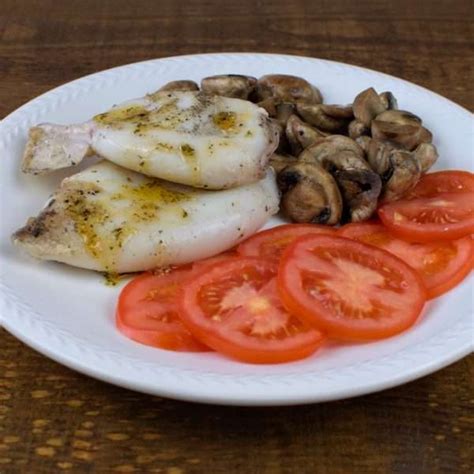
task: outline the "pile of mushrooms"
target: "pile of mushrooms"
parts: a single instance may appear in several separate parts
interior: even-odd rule
[[[421,176],[434,164],[438,156],[430,131],[423,126],[420,118],[409,112],[397,109],[397,101],[391,92],[378,93],[372,88],[366,89],[356,96],[352,104],[344,106],[323,104],[323,99],[319,90],[304,79],[294,76],[279,74],[273,74],[257,78],[241,75],[220,75],[203,78],[200,88],[194,81],[185,80],[168,83],[160,90],[200,90],[205,93],[249,100],[264,108],[280,131],[279,147],[270,162],[277,172],[278,184],[282,194],[281,207],[283,213],[296,222],[309,222],[332,225],[344,222],[359,222],[369,219],[375,211],[380,200],[387,201],[398,199],[415,186]]]

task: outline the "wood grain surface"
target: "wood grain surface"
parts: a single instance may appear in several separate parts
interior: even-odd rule
[[[80,473],[137,472],[173,474],[196,473],[345,473],[472,473],[474,469],[474,360],[472,356],[421,380],[377,394],[339,402],[288,408],[225,408],[171,401],[135,393],[81,376],[41,356],[0,329],[0,473]],[[341,61],[380,70],[425,86],[472,110],[474,106],[473,85],[473,1],[393,1],[217,0],[186,1],[2,0],[0,10],[0,118],[44,91],[78,77],[121,64],[170,55],[222,51],[256,51],[298,54]]]

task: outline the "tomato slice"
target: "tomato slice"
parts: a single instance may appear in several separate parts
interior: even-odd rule
[[[441,193],[447,193],[474,192],[474,174],[466,171],[454,170],[448,170],[430,173],[423,175],[417,184],[408,194],[405,198],[410,199],[424,197],[434,197]]]
[[[277,292],[274,264],[265,259],[241,257],[217,263],[187,283],[181,296],[180,315],[184,323],[197,338],[210,347],[230,357],[249,363],[274,363],[285,362],[303,358],[314,352],[323,341],[323,336],[319,331],[309,328],[301,321],[292,315],[283,307]]]
[[[474,246],[470,237],[460,239],[452,241],[427,243],[412,243],[396,238],[383,225],[376,223],[355,223],[343,226],[338,230],[339,235],[381,248],[395,255],[420,273],[427,289],[428,298],[433,298],[442,294],[453,288],[467,276],[472,269],[474,258]]]
[[[397,236],[410,241],[425,242],[457,239],[468,235],[474,232],[474,192],[463,192],[461,193],[441,193],[435,197],[419,198],[397,201],[385,204],[377,211],[382,222]]]
[[[127,337],[143,344],[170,350],[196,352],[210,350],[206,346],[194,338],[178,317],[177,299],[183,283],[192,273],[191,266],[185,266],[158,274],[146,273],[140,275],[129,282],[122,290],[119,297],[116,312],[116,326]]]
[[[284,252],[278,273],[278,287],[282,300],[289,311],[302,317],[310,325],[325,332],[331,337],[343,340],[369,340],[383,338],[397,334],[414,324],[424,305],[426,298],[426,291],[419,275],[400,259],[385,251],[363,243],[341,237],[319,235],[300,238]]]
[[[208,267],[215,264],[223,261],[227,261],[230,258],[234,258],[239,255],[233,250],[229,250],[224,252],[217,255],[200,260],[196,261],[192,264],[193,266],[193,271],[204,271],[204,267]]]
[[[314,224],[287,224],[268,229],[255,234],[238,246],[237,251],[241,256],[260,257],[268,259],[277,265],[284,250],[293,242],[298,238],[304,235],[325,234],[335,234],[335,230],[331,227]]]

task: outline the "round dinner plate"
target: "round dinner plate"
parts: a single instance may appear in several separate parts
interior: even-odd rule
[[[320,88],[327,103],[350,103],[358,92],[372,85],[379,92],[390,89],[398,99],[400,108],[417,113],[433,133],[440,155],[436,168],[472,169],[473,125],[472,115],[468,111],[440,96],[413,84],[381,73],[331,61],[283,55],[245,53],[241,54],[208,54],[158,59],[119,67],[81,78],[50,91],[24,105],[4,119],[0,126],[1,188],[0,271],[0,315],[5,329],[31,347],[64,365],[96,378],[138,391],[185,400],[234,405],[277,405],[327,401],[369,393],[404,383],[435,371],[467,355],[473,347],[472,275],[450,292],[428,304],[420,320],[409,331],[383,341],[361,344],[329,344],[307,359],[287,364],[260,366],[236,362],[214,353],[177,353],[146,347],[124,337],[116,329],[114,323],[114,307],[120,287],[106,287],[102,275],[49,262],[38,262],[17,252],[10,243],[10,234],[38,211],[67,172],[57,172],[53,176],[37,177],[20,175],[19,166],[29,127],[42,122],[71,123],[84,121],[120,102],[152,92],[168,81],[178,79],[200,80],[203,76],[231,73],[259,76],[270,73],[284,73],[302,76]],[[274,217],[266,226],[278,225],[281,221]]]

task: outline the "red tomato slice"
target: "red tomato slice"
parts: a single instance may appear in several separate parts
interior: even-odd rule
[[[408,200],[402,200],[385,204],[378,211],[379,216],[383,223],[398,237],[411,241],[426,242],[457,239],[468,235],[474,232],[474,192],[463,192],[461,193],[442,193],[435,197],[419,198]]]
[[[191,266],[184,266],[161,274],[145,273],[135,278],[124,287],[120,294],[116,311],[116,325],[123,334],[131,339],[143,344],[170,350],[196,352],[210,349],[194,338],[182,323],[178,316],[177,302],[178,296],[184,282],[192,273]]]
[[[441,193],[474,192],[474,174],[466,171],[450,170],[440,171],[427,174],[421,177],[415,188],[412,189],[405,198],[410,199],[424,197],[434,197]]]
[[[215,264],[204,273],[191,279],[186,285],[181,297],[180,315],[184,323],[197,338],[217,351],[239,360],[251,363],[279,363],[304,358],[314,352],[323,341],[323,335],[318,331],[309,328],[297,318],[286,311],[279,298],[276,287],[275,268],[271,262],[264,259],[242,257]]]
[[[199,260],[193,263],[193,271],[202,271],[203,267],[207,267],[223,261],[227,261],[229,258],[233,258],[238,257],[237,253],[233,250],[229,250],[222,253],[205,259]]]
[[[277,265],[284,250],[295,240],[303,235],[326,234],[334,234],[335,230],[331,227],[314,224],[287,224],[268,229],[255,234],[238,246],[237,251],[241,256],[260,257],[269,259]]]
[[[394,237],[383,225],[375,223],[356,223],[343,226],[338,231],[339,235],[381,248],[395,255],[420,273],[427,289],[428,298],[433,298],[442,294],[453,288],[465,278],[471,271],[474,260],[474,246],[470,237],[447,242],[419,243],[411,243]]]
[[[400,259],[383,250],[346,238],[321,235],[300,238],[284,252],[278,274],[278,288],[285,306],[294,314],[298,314],[311,326],[326,332],[328,336],[343,340],[367,340],[384,338],[399,333],[414,324],[424,305],[426,298],[426,291],[419,275]]]

